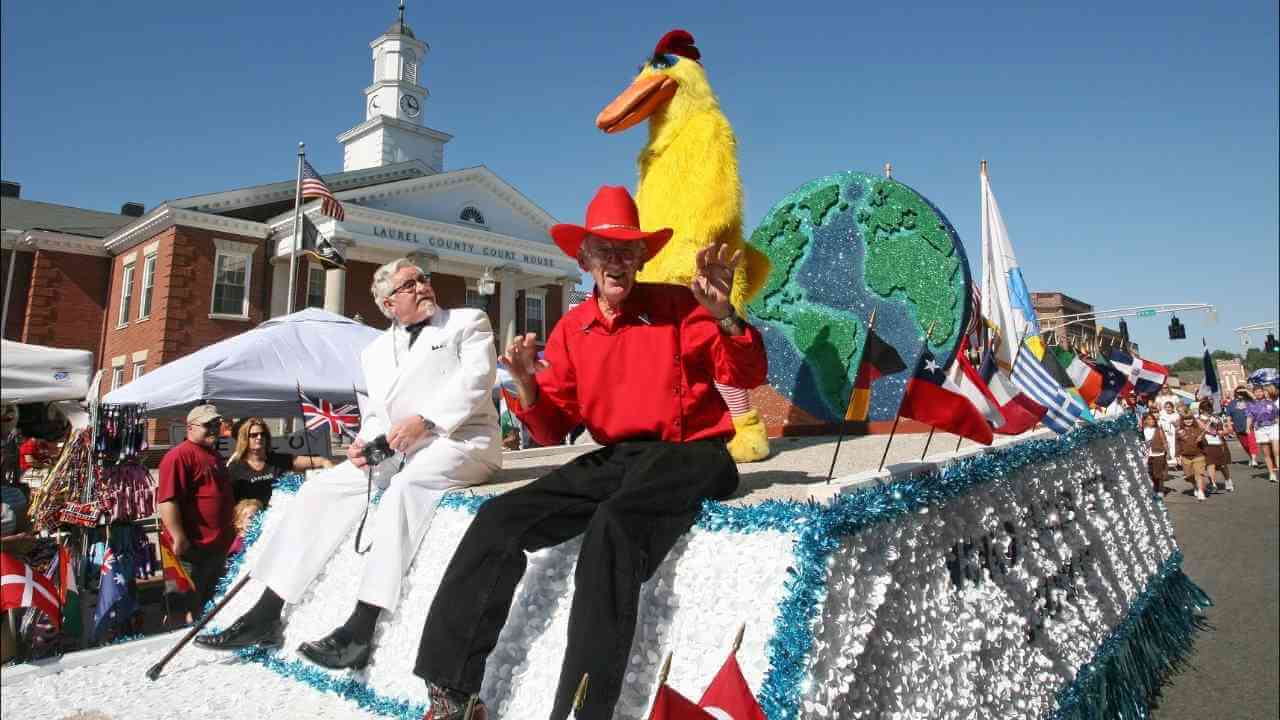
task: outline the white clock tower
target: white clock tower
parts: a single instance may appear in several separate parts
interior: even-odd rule
[[[370,44],[373,61],[373,83],[364,90],[366,120],[336,138],[344,147],[344,171],[363,169],[416,159],[420,160],[436,172],[443,172],[443,147],[453,136],[424,126],[423,122],[428,91],[421,83],[421,64],[430,47],[416,37],[404,20],[404,1],[400,0],[399,19]]]

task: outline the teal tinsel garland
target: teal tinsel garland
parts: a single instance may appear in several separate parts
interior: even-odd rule
[[[1103,717],[1124,720],[1144,720],[1149,717],[1149,703],[1171,672],[1182,670],[1191,651],[1195,632],[1208,627],[1201,611],[1213,604],[1210,598],[1182,572],[1182,554],[1176,550],[1132,603],[1126,617],[1102,643],[1092,659],[1080,669],[1073,683],[1059,693],[1051,720],[1089,720]]]

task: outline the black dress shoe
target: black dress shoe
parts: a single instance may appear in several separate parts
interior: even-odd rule
[[[206,649],[223,650],[232,650],[250,647],[278,647],[283,643],[282,622],[277,617],[268,623],[255,623],[242,616],[221,632],[199,636],[194,639],[195,644]]]
[[[361,669],[368,665],[371,653],[371,642],[352,641],[343,628],[339,628],[320,640],[312,642],[304,642],[298,647],[298,652],[312,662],[330,669]]]

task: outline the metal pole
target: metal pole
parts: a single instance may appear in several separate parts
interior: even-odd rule
[[[931,428],[921,455],[921,461],[923,461],[926,456],[933,437],[935,433],[936,428],[932,427]]]
[[[896,415],[893,425],[880,462],[878,467],[877,472],[883,470],[884,465],[897,428],[901,418],[901,415]]]
[[[296,270],[296,260],[301,214],[301,189],[302,169],[305,153],[305,143],[299,142],[298,147],[297,177],[295,195],[295,210],[293,222],[293,232],[290,249],[288,294],[286,308],[286,314],[290,314],[294,311]]]

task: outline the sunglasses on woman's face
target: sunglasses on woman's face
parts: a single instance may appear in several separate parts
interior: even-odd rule
[[[252,432],[248,434],[248,438],[264,438],[268,434],[258,431],[260,432]]]

